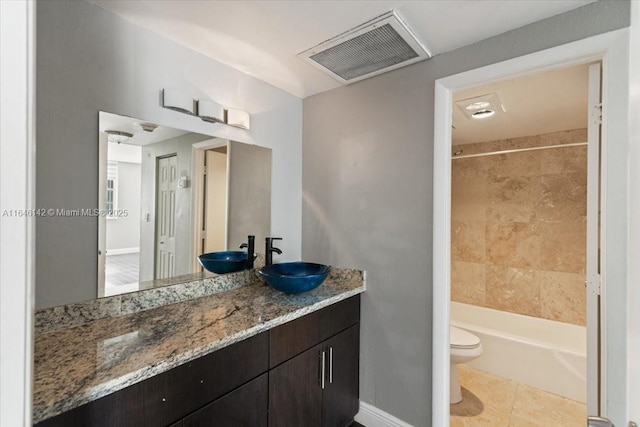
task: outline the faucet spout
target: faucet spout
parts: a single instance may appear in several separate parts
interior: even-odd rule
[[[254,261],[256,257],[255,250],[255,235],[249,235],[247,241],[249,243],[242,243],[239,247],[240,249],[247,248],[247,256],[246,269],[253,269]]]
[[[282,240],[282,238],[271,237],[267,237],[265,240],[265,265],[269,265],[273,263],[273,252],[276,252],[278,254],[282,254],[282,252],[279,248],[273,247],[273,241],[276,240]]]

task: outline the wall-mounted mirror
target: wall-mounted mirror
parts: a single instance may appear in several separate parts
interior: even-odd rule
[[[202,253],[225,250],[237,250],[249,235],[256,235],[256,242],[262,242],[270,233],[271,193],[271,149],[190,132],[115,114],[99,112],[99,141],[100,147],[98,205],[103,210],[99,216],[98,239],[98,296],[108,296],[176,283],[213,274],[203,271],[196,257]]]

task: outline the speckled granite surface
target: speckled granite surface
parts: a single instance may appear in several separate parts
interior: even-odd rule
[[[188,275],[172,278],[172,285],[166,280],[152,281],[156,285],[151,287],[147,281],[143,290],[83,302],[37,310],[35,314],[35,332],[44,332],[60,328],[74,326],[104,318],[133,313],[161,306],[205,296],[253,283],[257,280],[255,269],[222,275],[216,275],[207,272]]]
[[[111,393],[234,343],[365,291],[364,273],[357,270],[333,268],[330,275],[321,286],[309,292],[297,295],[283,294],[256,280],[251,284],[206,296],[127,314],[121,314],[75,325],[38,331],[35,338],[33,420],[36,423]],[[93,316],[85,306],[89,317]]]

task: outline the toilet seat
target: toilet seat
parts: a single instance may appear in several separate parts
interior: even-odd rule
[[[450,347],[460,349],[472,349],[476,348],[480,346],[480,339],[473,334],[462,329],[450,325]]]

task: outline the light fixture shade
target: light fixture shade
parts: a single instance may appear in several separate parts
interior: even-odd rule
[[[250,128],[250,115],[246,112],[236,109],[228,109],[226,112],[226,123],[231,126],[237,127],[242,129],[249,130]]]
[[[116,130],[105,130],[105,132],[108,136],[108,141],[111,142],[119,144],[129,141],[133,136],[133,134],[128,132]]]
[[[197,100],[197,114],[202,120],[215,123],[217,122],[224,123],[224,108],[219,104],[214,101],[208,100]]]
[[[194,114],[194,103],[192,98],[186,94],[178,90],[174,89],[163,89],[163,107],[174,110],[180,112],[192,115]]]

